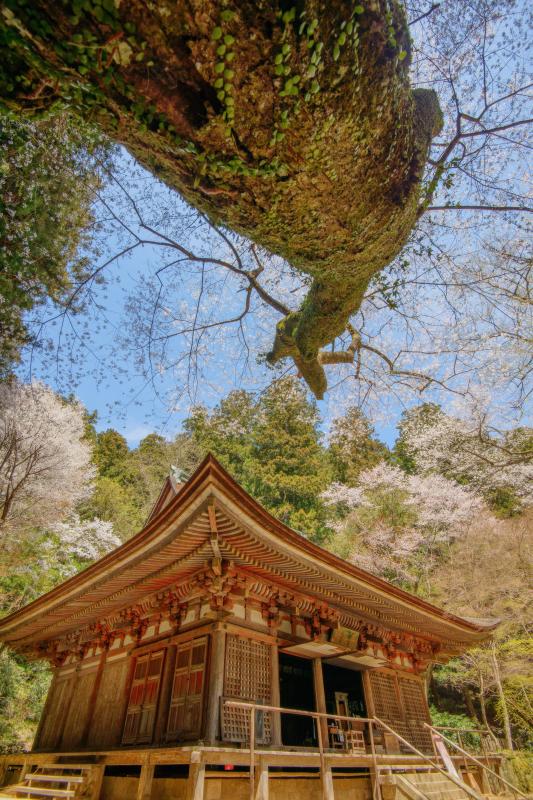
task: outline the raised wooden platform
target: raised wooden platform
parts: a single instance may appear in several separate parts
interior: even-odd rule
[[[20,753],[0,757],[0,784],[14,781],[38,768],[52,770],[95,766],[102,777],[101,783],[97,782],[86,797],[90,800],[113,800],[124,797],[130,800],[149,800],[153,798],[173,797],[188,800],[202,800],[206,797],[225,799],[227,795],[235,799],[250,796],[244,784],[249,782],[251,755],[249,748],[225,746],[218,747],[196,744],[188,746],[157,748],[118,748],[113,750],[58,753]],[[261,748],[253,750],[254,788],[254,800],[279,797],[306,797],[306,792],[295,787],[301,783],[307,787],[307,799],[324,796],[320,782],[320,772],[325,766],[331,779],[332,798],[344,798],[350,786],[350,795],[361,800],[370,800],[373,794],[371,777],[377,773],[413,774],[427,772],[429,768],[426,760],[415,755],[397,754],[349,754],[328,750],[324,752],[323,761],[318,750],[287,748],[269,749]],[[157,767],[188,765],[181,778],[174,781],[172,795],[155,787],[169,781],[160,781],[155,774]],[[135,777],[119,778],[103,778],[106,767],[117,768],[140,767]],[[224,783],[224,790],[206,792],[206,787],[216,781]],[[295,783],[288,794],[290,780]],[[117,788],[122,782],[124,790]],[[230,791],[230,784],[237,788]]]

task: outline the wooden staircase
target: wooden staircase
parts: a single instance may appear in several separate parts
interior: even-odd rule
[[[391,775],[386,783],[396,791],[390,792],[382,791],[384,800],[393,793],[398,800],[472,800],[472,796],[438,772],[425,771],[423,772],[404,772]],[[477,793],[479,800],[483,800],[481,793]]]
[[[103,770],[94,764],[53,763],[37,766],[34,771],[25,771],[21,782],[0,789],[0,800],[16,798],[49,798],[53,800],[60,800],[64,798],[85,798],[89,800],[99,797],[101,781]]]

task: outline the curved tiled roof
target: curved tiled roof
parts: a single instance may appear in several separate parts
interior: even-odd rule
[[[324,600],[336,608],[344,619],[356,616],[396,629],[440,640],[443,652],[457,652],[486,638],[498,623],[492,620],[481,621],[457,617],[347,562],[315,544],[277,520],[239,486],[213,456],[209,455],[185,484],[174,488],[168,480],[145,527],[131,539],[89,567],[17,612],[0,620],[0,638],[16,648],[53,638],[109,616],[178,581],[184,583],[204,565],[211,555],[212,522],[208,506],[214,508],[221,556],[232,561],[257,577]]]

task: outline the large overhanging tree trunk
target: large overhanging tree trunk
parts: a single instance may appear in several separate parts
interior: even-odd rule
[[[298,0],[263,0],[159,0],[155,4],[139,0],[5,0],[0,23],[1,69],[0,90],[4,103],[12,109],[39,114],[61,100],[86,118],[97,120],[110,136],[122,143],[148,168],[209,217],[279,255],[310,278],[310,289],[299,310],[284,317],[279,324],[269,361],[292,357],[314,393],[321,397],[327,385],[322,363],[333,359],[320,351],[346,330],[350,316],[358,310],[370,279],[396,257],[416,222],[421,181],[430,142],[440,125],[439,105],[433,91],[411,89],[409,79],[410,44],[404,9],[396,0]]]

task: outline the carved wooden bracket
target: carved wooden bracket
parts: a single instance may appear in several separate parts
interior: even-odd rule
[[[124,610],[120,615],[122,620],[129,628],[130,633],[137,643],[141,640],[149,625],[149,621],[144,612],[143,608],[140,606],[133,606]]]
[[[316,604],[310,617],[304,618],[304,626],[309,637],[314,640],[318,639],[332,630],[338,628],[340,614],[334,609],[330,608],[326,602],[321,604]]]
[[[208,562],[205,570],[196,576],[196,584],[201,590],[205,597],[209,599],[210,606],[213,611],[231,611],[235,603],[230,595],[245,596],[247,580],[235,567],[232,561],[223,560],[221,564]]]

